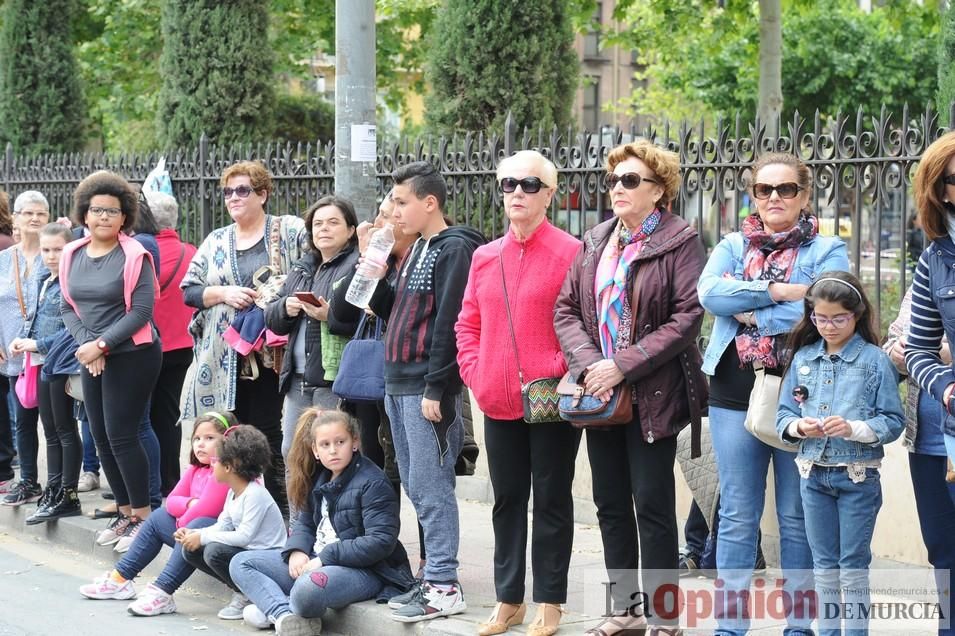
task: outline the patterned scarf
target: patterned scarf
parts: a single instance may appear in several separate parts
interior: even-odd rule
[[[639,230],[634,233],[627,230],[619,221],[598,262],[595,279],[595,297],[597,301],[598,325],[602,351],[606,359],[615,353],[626,288],[627,274],[632,264],[637,258],[646,239],[658,226],[662,216],[661,210],[655,210],[644,221]]]
[[[818,232],[818,221],[815,216],[802,214],[796,226],[787,232],[771,233],[766,230],[757,214],[752,214],[743,221],[741,230],[749,242],[744,259],[743,279],[747,281],[766,280],[777,282],[789,282],[799,247],[816,236]],[[735,342],[742,366],[757,361],[767,368],[777,368],[785,364],[785,333],[778,336],[761,336],[757,328],[741,325]]]

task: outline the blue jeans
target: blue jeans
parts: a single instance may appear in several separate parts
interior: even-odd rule
[[[816,589],[819,600],[819,635],[824,636],[836,636],[840,634],[841,614],[838,610],[839,603],[846,603],[853,614],[845,617],[845,634],[867,634],[868,619],[859,618],[859,609],[869,607],[868,570],[871,560],[871,539],[877,515],[882,503],[882,495],[879,471],[874,468],[867,469],[864,481],[857,483],[852,482],[845,467],[831,467],[814,465],[808,479],[801,480],[801,494],[806,517],[806,531],[812,551]]]
[[[229,566],[229,574],[240,590],[267,616],[274,620],[290,612],[305,618],[320,618],[329,609],[342,609],[353,603],[364,601],[375,597],[383,587],[382,582],[371,570],[338,566],[324,566],[312,572],[304,574],[294,580],[290,577],[287,563],[282,559],[281,549],[244,551],[234,556]]]
[[[148,400],[140,423],[139,438],[147,457],[149,472],[148,478],[149,484],[149,496],[150,506],[154,511],[162,505],[161,482],[161,452],[158,438],[151,424],[150,415],[150,405]]]
[[[90,429],[89,421],[82,403],[78,403],[79,415],[83,445],[83,453],[82,468],[83,472],[90,472],[95,474],[99,474],[100,468],[100,464],[96,449],[95,442],[92,436]]]
[[[133,580],[159,553],[164,544],[173,548],[172,555],[160,574],[154,584],[168,594],[173,594],[193,572],[194,568],[183,559],[181,544],[174,541],[173,536],[176,530],[176,518],[167,512],[164,507],[152,512],[143,524],[128,551],[116,565],[115,569],[127,580]],[[209,517],[199,517],[191,521],[187,527],[192,529],[206,527],[215,523],[216,519]]]
[[[909,465],[922,537],[927,549],[929,561],[935,569],[937,578],[941,570],[955,571],[955,485],[944,481],[947,469],[945,456],[935,456],[909,452]],[[939,629],[939,636],[955,636],[955,628],[951,627],[947,629]],[[940,597],[939,601],[944,609],[951,600]],[[940,590],[945,582],[936,578]]]
[[[459,537],[459,524],[458,507],[455,492],[455,461],[462,447],[464,430],[461,415],[462,399],[460,394],[441,401],[442,416],[451,422],[447,434],[447,450],[441,456],[435,425],[423,417],[421,410],[422,394],[393,396],[386,395],[385,404],[391,425],[396,456],[402,485],[413,504],[424,533],[427,555],[423,578],[428,582],[449,583],[457,581]]]
[[[787,621],[786,635],[810,634],[811,608],[799,601],[813,588],[811,579],[812,555],[807,538],[794,453],[777,449],[765,444],[744,429],[745,412],[710,406],[709,413],[712,442],[717,461],[720,483],[720,519],[717,543],[717,568],[728,592],[725,605],[715,608],[718,624],[717,634],[721,636],[746,634],[750,621],[740,595],[745,595],[749,588],[757,551],[758,533],[765,502],[766,481],[770,460],[773,464],[777,518],[780,531],[780,560],[786,582],[784,587],[797,601]]]

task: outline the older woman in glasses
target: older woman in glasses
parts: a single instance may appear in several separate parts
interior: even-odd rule
[[[632,385],[632,420],[626,425],[587,429],[587,445],[606,567],[612,583],[613,612],[587,634],[607,635],[647,629],[648,618],[652,624],[651,633],[679,633],[674,622],[634,601],[641,589],[638,564],[644,568],[642,591],[652,596],[664,585],[677,587],[678,540],[673,469],[679,431],[692,422],[698,455],[701,410],[706,390],[696,343],[704,314],[697,298],[696,286],[705,256],[697,231],[667,210],[681,187],[678,156],[645,140],[616,147],[608,155],[606,180],[615,217],[589,230],[564,282],[554,310],[554,324],[569,370],[586,391],[605,401],[624,384]]]
[[[544,636],[555,633],[561,617],[561,604],[566,603],[568,570],[573,539],[573,504],[571,490],[580,431],[564,421],[529,423],[524,420],[521,384],[541,378],[562,376],[567,368],[552,324],[554,301],[581,242],[549,223],[546,212],[557,188],[557,168],[537,151],[525,150],[503,160],[496,170],[510,227],[504,237],[475,250],[456,328],[460,373],[483,413],[488,462],[495,500],[492,515],[495,540],[494,577],[498,603],[489,619],[477,630],[480,635],[498,634],[524,621],[528,498],[533,484],[534,502],[531,550],[534,601],[538,603],[537,615],[527,633]]]
[[[742,222],[741,230],[726,235],[710,256],[697,287],[701,304],[716,317],[703,362],[703,371],[710,376],[709,423],[720,477],[720,523],[717,547],[717,566],[728,591],[748,590],[757,549],[757,534],[763,510],[769,462],[773,463],[777,517],[780,530],[780,559],[783,570],[812,570],[812,557],[806,536],[794,453],[767,445],[745,430],[744,422],[755,378],[754,365],[761,365],[767,374],[780,375],[788,361],[785,340],[803,315],[803,300],[809,286],[820,272],[849,269],[846,246],[839,238],[818,236],[818,222],[809,207],[813,175],[805,163],[792,154],[772,153],[761,156],[751,168],[751,194],[755,200],[755,211]],[[743,634],[749,625],[735,596],[727,595],[728,605],[716,608],[719,625],[718,634]],[[791,634],[808,634],[808,622],[790,617]],[[801,579],[806,586],[813,585],[810,577]]]
[[[249,308],[259,297],[252,276],[263,267],[273,267],[273,275],[285,275],[302,255],[303,220],[294,216],[275,216],[265,213],[272,190],[272,177],[260,162],[243,161],[226,168],[221,178],[222,194],[233,223],[212,232],[199,247],[181,283],[185,304],[198,309],[189,327],[195,341],[194,358],[184,382],[182,402],[182,419],[192,419],[206,411],[232,411],[240,421],[256,426],[267,436],[272,450],[272,464],[265,476],[265,485],[283,510],[287,510],[284,483],[284,462],[282,456],[282,414],[283,396],[279,391],[277,358],[271,347],[242,357],[224,341],[223,335],[240,311]]]
[[[80,364],[85,408],[103,469],[113,491],[120,515],[98,537],[98,544],[109,545],[135,533],[150,513],[148,460],[139,435],[139,426],[158,375],[162,356],[159,335],[152,322],[155,299],[158,291],[152,257],[143,246],[125,234],[136,224],[139,207],[137,195],[123,177],[112,172],[100,171],[90,175],[79,184],[74,194],[73,222],[85,226],[90,234],[65,246],[59,265],[64,323],[79,346],[75,355]]]

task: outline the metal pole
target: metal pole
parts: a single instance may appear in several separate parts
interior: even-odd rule
[[[336,0],[336,23],[335,46],[336,55],[335,102],[335,193],[352,201],[360,220],[372,220],[377,213],[376,188],[376,114],[375,110],[376,66],[375,0]]]

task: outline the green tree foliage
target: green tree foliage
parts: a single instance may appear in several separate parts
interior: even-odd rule
[[[311,94],[292,95],[280,93],[277,97],[275,108],[275,122],[271,139],[299,143],[334,140],[335,122],[334,107],[329,103],[317,95]]]
[[[955,3],[950,2],[941,17],[942,25],[938,53],[938,90],[936,99],[938,111],[942,114],[946,121],[950,115],[952,102],[955,102]]]
[[[570,113],[578,80],[578,62],[573,46],[574,34],[565,0],[447,0],[439,11],[432,29],[426,75],[431,92],[426,98],[426,118],[430,128],[441,132],[502,129],[508,110],[512,111],[519,126],[565,126],[570,120]]]
[[[84,123],[86,109],[73,52],[72,19],[76,14],[75,0],[7,0],[4,6],[2,24],[0,28],[0,134],[4,141],[12,142],[17,152],[36,153],[74,151],[82,148],[85,140]]]
[[[784,100],[783,118],[790,118],[794,110],[810,117],[818,109],[823,117],[860,108],[877,113],[883,104],[897,114],[906,102],[917,109],[934,98],[938,33],[937,9],[909,0],[887,0],[866,13],[859,9],[855,0],[783,0],[782,84]],[[740,114],[748,120],[755,115],[758,98],[758,17],[756,4],[742,0],[727,0],[722,4],[693,0],[619,0],[615,16],[627,26],[608,38],[608,42],[634,48],[644,69],[638,75],[647,81],[647,88],[635,92],[625,106],[635,112],[694,118]]]
[[[162,11],[163,50],[160,64],[162,79],[158,119],[160,143],[167,146],[196,144],[203,133],[216,143],[225,144],[266,141],[272,129],[273,87],[273,59],[268,40],[269,5],[258,0],[165,0]]]
[[[88,0],[86,12],[79,19],[77,53],[90,110],[90,120],[105,149],[135,151],[149,150],[156,147],[157,131],[156,115],[161,81],[159,70],[162,41],[160,32],[161,4],[151,0]]]

